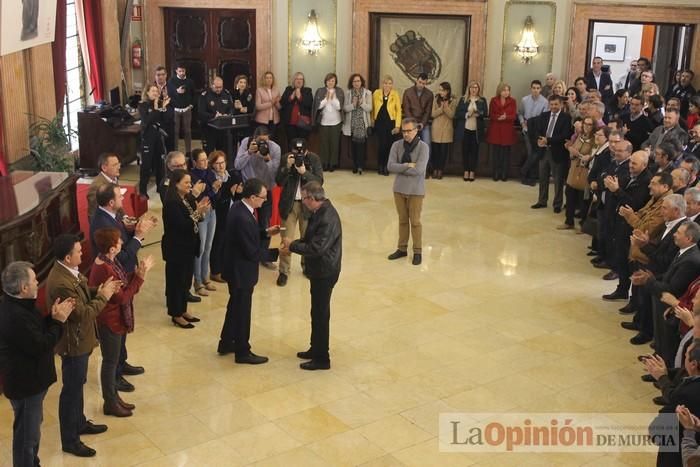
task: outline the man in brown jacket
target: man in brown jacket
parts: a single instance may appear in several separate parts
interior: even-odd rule
[[[118,178],[120,174],[121,163],[117,154],[113,153],[101,153],[98,158],[98,166],[101,171],[94,177],[87,194],[88,208],[88,219],[91,220],[97,208],[96,196],[97,192],[101,186],[111,183],[119,185]]]
[[[430,124],[429,120],[431,116],[434,94],[426,87],[428,79],[427,74],[421,73],[415,82],[414,86],[405,90],[403,94],[402,103],[402,113],[404,118],[414,118],[418,123],[418,127],[420,139],[428,145],[430,156],[431,139]]]
[[[54,240],[53,251],[56,261],[48,276],[46,285],[47,303],[54,303],[57,299],[64,300],[70,298],[75,299],[75,308],[64,325],[63,333],[56,347],[56,353],[62,358],[62,388],[59,401],[59,416],[62,450],[80,457],[93,457],[97,452],[83,444],[80,439],[80,434],[98,434],[107,430],[107,425],[96,425],[86,419],[84,414],[83,389],[87,377],[88,363],[91,352],[98,344],[96,329],[96,318],[114,293],[121,285],[119,281],[109,279],[97,288],[88,288],[87,279],[77,270],[81,262],[81,245],[78,237],[70,234],[62,234]]]

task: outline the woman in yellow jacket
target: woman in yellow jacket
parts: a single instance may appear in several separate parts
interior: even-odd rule
[[[388,176],[387,164],[390,150],[393,143],[398,137],[400,133],[401,123],[401,99],[397,91],[393,89],[393,78],[387,75],[383,79],[382,84],[382,88],[374,91],[373,98],[372,116],[374,121],[374,130],[377,136],[378,144],[377,158],[378,164],[378,174]]]

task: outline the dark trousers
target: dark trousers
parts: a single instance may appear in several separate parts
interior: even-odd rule
[[[443,171],[445,167],[449,154],[451,143],[439,143],[433,142],[432,145],[433,147],[431,153],[431,165],[434,171],[435,170]]]
[[[310,283],[311,305],[311,352],[313,361],[326,363],[330,361],[329,352],[329,337],[330,303],[332,291],[338,279],[338,275],[325,278],[311,278]]]
[[[630,242],[629,238],[632,232],[626,228],[618,228],[615,233],[614,244],[615,251],[614,270],[619,276],[617,289],[625,293],[628,293],[631,285],[631,266],[629,260]],[[625,222],[623,219],[621,222]]]
[[[538,179],[538,161],[540,152],[538,146],[537,148],[535,139],[530,137],[528,132],[523,132],[523,139],[525,144],[527,156],[521,170],[522,181],[534,181]]]
[[[465,172],[475,172],[478,165],[479,149],[479,145],[477,131],[473,130],[466,130],[465,128],[462,145],[462,153],[463,167]]]
[[[540,155],[539,164],[539,194],[538,203],[546,205],[548,201],[549,191],[549,178],[551,173],[554,180],[554,192],[553,207],[556,209],[561,209],[563,202],[563,195],[565,180],[568,169],[568,164],[564,161],[555,161],[549,149],[547,149]]]
[[[128,357],[128,353],[125,345],[127,336],[125,333],[122,337],[121,349],[119,355],[119,359],[116,371],[117,379],[121,377],[123,373],[123,369]]]
[[[237,355],[247,355],[250,351],[250,346],[249,342],[250,336],[251,316],[252,298],[254,287],[248,288],[237,288],[233,282],[228,283],[229,298],[224,322],[220,336],[221,342],[225,345],[232,344],[234,351]]]
[[[176,142],[179,140],[181,131],[182,131],[185,142],[185,148],[187,154],[191,153],[192,137],[191,133],[192,117],[192,108],[184,112],[174,112],[174,137]],[[175,145],[177,148],[177,143]]]
[[[392,145],[395,140],[395,136],[391,132],[394,127],[394,121],[390,121],[391,125],[379,125],[379,121],[375,127],[375,133],[377,137],[377,169],[380,174],[387,173],[387,167],[390,150]]]
[[[632,286],[632,304],[636,312],[633,318],[633,322],[637,325],[641,334],[652,338],[654,333],[654,328],[652,312],[652,299],[649,293],[645,287],[636,286]]]
[[[272,187],[270,187],[267,194],[267,199],[258,210],[258,222],[260,230],[266,230],[269,226],[270,218],[272,214]],[[270,236],[265,236],[261,241],[261,247],[263,251],[263,261],[266,262],[271,261],[267,254],[270,243]]]
[[[576,210],[582,207],[584,191],[573,188],[567,184],[565,188],[566,199],[565,222],[568,225],[573,226],[575,222],[575,214]]]
[[[319,147],[319,155],[324,168],[334,168],[338,166],[340,146],[340,139],[342,126],[342,122],[332,126],[319,125],[319,136],[320,140]]]
[[[192,283],[194,263],[194,257],[173,259],[166,261],[165,270],[165,288],[167,312],[171,316],[178,317],[187,312],[187,295]]]
[[[38,455],[41,435],[41,424],[43,420],[43,401],[47,392],[48,391],[44,390],[38,394],[21,399],[15,400],[11,399],[10,402],[14,412],[13,433],[12,449],[13,457],[13,467],[34,467],[40,464]]]
[[[673,368],[675,357],[680,341],[677,318],[665,319],[663,315],[668,306],[662,302],[656,297],[652,298],[653,331],[653,335],[656,353],[662,357],[668,368]]]
[[[156,180],[156,186],[160,186],[164,176],[164,162],[163,155],[165,154],[163,141],[161,140],[152,143],[144,142],[141,147],[141,161],[139,179],[139,193],[144,195],[147,193],[148,183],[153,174]]]
[[[358,170],[362,170],[365,166],[366,152],[366,141],[359,142],[351,141],[351,152],[353,161],[353,165],[354,169]]]
[[[90,353],[74,357],[66,356],[62,356],[62,387],[59,400],[59,419],[62,448],[70,448],[76,446],[80,440],[80,432],[86,423],[86,418],[84,414],[84,386],[87,378],[88,364]]]
[[[221,274],[223,270],[223,260],[225,241],[225,221],[217,222],[215,229],[214,237],[212,243],[212,249],[210,259],[210,271],[212,275]]]
[[[491,162],[492,176],[493,180],[507,180],[508,176],[508,171],[510,167],[511,146],[498,145],[494,144],[491,147]]]
[[[98,330],[100,338],[99,340],[102,356],[102,360],[100,376],[102,390],[102,394],[104,402],[112,404],[116,403],[117,392],[116,388],[117,370],[124,336],[113,333],[108,327],[100,325]]]
[[[292,148],[291,146],[294,139],[301,138],[306,139],[308,147],[308,139],[310,132],[306,130],[301,129],[294,125],[286,125],[285,130],[286,128],[287,150],[289,152],[291,152]]]

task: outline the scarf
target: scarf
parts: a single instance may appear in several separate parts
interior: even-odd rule
[[[417,146],[420,140],[417,134],[410,143],[405,141],[405,139],[403,143],[404,151],[401,161],[401,163],[408,163],[412,162],[411,155],[413,151]]]
[[[116,258],[112,260],[104,254],[98,254],[98,258],[113,269],[117,276],[117,279],[122,282],[122,289],[126,287],[129,281],[127,275],[122,266]],[[127,303],[119,305],[120,309],[120,314],[128,333],[134,332],[134,323],[133,300],[132,300]]]
[[[358,104],[351,112],[351,137],[353,142],[363,142],[367,139],[367,134],[364,117],[364,111],[361,107],[362,99],[364,88],[358,90],[353,88],[351,91],[351,99],[358,98]]]
[[[194,233],[196,234],[199,233],[199,229],[198,224],[200,217],[198,213],[193,210],[191,206],[186,197],[183,197],[182,200],[189,214],[189,216],[193,222]]]

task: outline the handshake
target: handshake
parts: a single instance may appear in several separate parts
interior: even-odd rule
[[[286,237],[281,239],[281,243],[279,249],[279,253],[280,255],[289,256],[291,255],[291,251],[289,249],[290,244],[292,243],[292,239]]]

